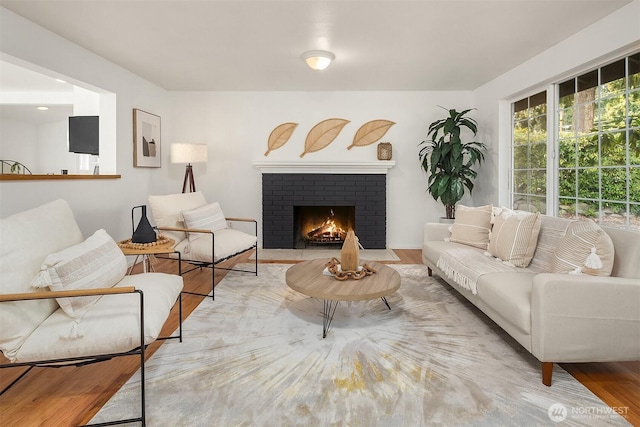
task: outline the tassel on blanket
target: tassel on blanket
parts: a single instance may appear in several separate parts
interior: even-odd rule
[[[83,335],[80,330],[79,326],[80,322],[80,319],[74,319],[74,320],[71,325],[70,332],[66,335],[62,335],[60,338],[64,340],[73,340],[79,338],[81,338]]]
[[[599,256],[597,255],[597,251],[596,247],[592,247],[591,252],[586,259],[584,263],[585,267],[592,269],[602,269],[603,265],[601,260]]]

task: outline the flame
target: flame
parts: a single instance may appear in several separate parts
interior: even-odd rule
[[[307,235],[310,239],[320,239],[320,240],[324,237],[343,239],[346,235],[346,230],[336,224],[335,215],[332,208],[330,211],[330,216],[325,219],[322,224],[318,227],[314,227]]]

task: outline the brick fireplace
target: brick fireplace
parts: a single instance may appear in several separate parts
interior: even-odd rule
[[[262,170],[262,213],[263,247],[269,249],[286,249],[308,247],[324,247],[324,243],[340,244],[340,240],[332,240],[333,236],[325,242],[316,242],[311,246],[300,236],[307,237],[309,228],[302,230],[300,212],[307,211],[306,207],[316,207],[317,225],[334,213],[347,212],[345,221],[342,227],[354,228],[363,247],[369,249],[386,249],[386,170],[396,162],[382,161],[354,164],[316,163],[312,164],[299,162],[294,164],[272,163],[263,162],[255,165]]]

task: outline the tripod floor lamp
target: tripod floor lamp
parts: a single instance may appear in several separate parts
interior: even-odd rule
[[[182,190],[182,193],[185,193],[187,188],[187,183],[189,186],[189,192],[195,192],[196,190],[192,167],[192,163],[207,162],[208,158],[207,153],[208,144],[197,144],[175,143],[171,145],[171,163],[187,163],[185,173]]]

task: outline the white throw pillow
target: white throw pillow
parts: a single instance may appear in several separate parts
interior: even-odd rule
[[[489,205],[478,207],[469,207],[462,205],[457,205],[454,223],[451,228],[451,234],[450,241],[484,249],[486,249],[489,242],[489,233],[491,229],[491,225],[493,206]]]
[[[152,196],[148,198],[151,209],[154,222],[156,226],[161,227],[186,228],[181,213],[184,210],[188,210],[201,207],[207,204],[206,200],[202,192],[198,191],[197,192]],[[174,240],[176,244],[187,238],[186,233],[181,231],[160,231],[163,235]]]
[[[541,217],[539,213],[533,213],[503,209],[501,213],[493,219],[494,223],[489,236],[488,252],[504,262],[517,267],[527,267],[531,261],[535,252],[541,223]]]
[[[37,288],[49,287],[51,291],[78,290],[113,287],[125,276],[127,267],[125,256],[115,242],[102,228],[83,242],[47,256],[41,267],[41,271],[32,282],[33,286]],[[101,296],[94,296],[67,298],[56,298],[57,302],[67,315],[76,318],[82,317],[86,312]]]
[[[182,211],[182,216],[184,220],[186,228],[191,229],[209,230],[213,232],[227,228],[227,222],[218,202],[214,202],[198,208],[185,211]],[[189,242],[207,235],[205,233],[188,233]]]
[[[557,245],[552,262],[551,272],[557,273],[580,274],[582,273],[597,276],[610,276],[613,268],[615,248],[612,241],[608,234],[592,221],[586,220],[573,223],[568,227],[567,232]]]

